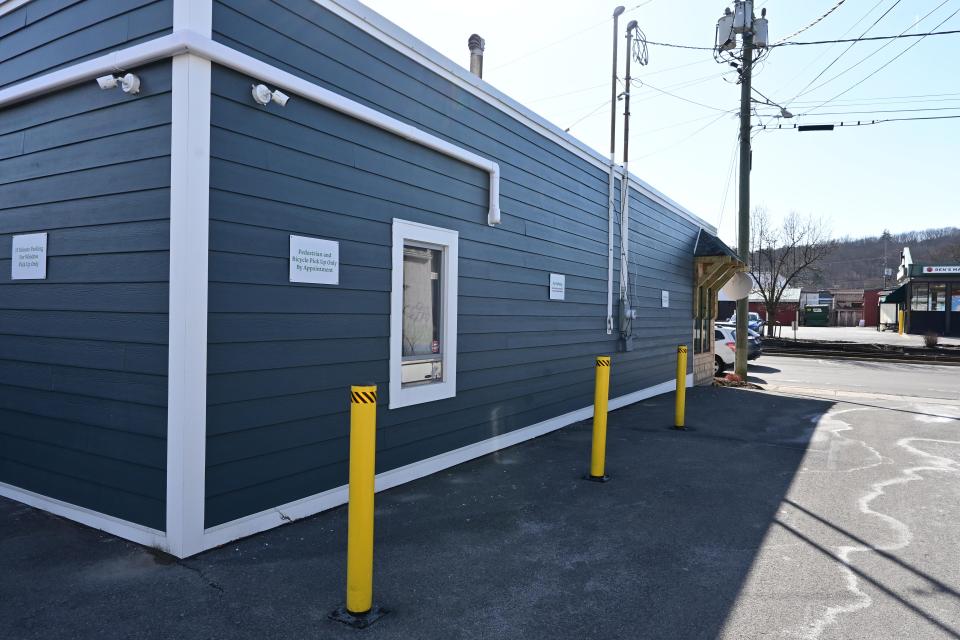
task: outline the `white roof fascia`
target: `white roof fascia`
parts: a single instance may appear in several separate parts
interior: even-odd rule
[[[4,15],[11,12],[20,7],[34,0],[0,0],[0,16]]]
[[[393,23],[356,0],[312,0],[339,17],[375,37],[389,46],[531,128],[561,146],[605,171],[609,171],[609,159],[586,144],[508,96]],[[717,228],[631,173],[630,177],[631,185],[643,194],[675,213],[715,234]]]

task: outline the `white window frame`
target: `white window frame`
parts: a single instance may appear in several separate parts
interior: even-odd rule
[[[457,347],[458,243],[459,235],[457,231],[393,218],[392,233],[392,275],[390,329],[389,408],[394,409],[454,397],[456,393]],[[441,304],[441,349],[443,380],[429,384],[420,384],[403,388],[402,383],[403,283],[404,257],[404,245],[408,242],[431,245],[442,249]]]

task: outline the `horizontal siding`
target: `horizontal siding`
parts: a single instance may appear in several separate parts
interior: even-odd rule
[[[213,67],[208,378],[207,527],[346,483],[348,384],[372,381],[380,385],[378,471],[390,469],[587,406],[592,402],[593,357],[614,352],[613,396],[660,383],[673,377],[676,345],[691,341],[690,296],[695,225],[634,192],[631,204],[631,294],[638,311],[635,352],[616,354],[616,341],[605,333],[607,278],[607,173],[306,0],[279,3],[250,0],[216,0],[213,38],[500,163],[502,225],[487,227],[487,176],[479,170],[293,95],[286,107],[257,108],[249,98],[249,77]],[[393,217],[456,230],[460,236],[457,397],[440,401],[387,411],[391,227]],[[294,233],[340,241],[340,286],[332,287],[288,283],[289,235]],[[550,272],[567,276],[566,302],[549,302],[547,284]],[[670,309],[660,309],[661,289],[670,289]]]
[[[16,83],[116,49],[152,39],[170,32],[172,28],[172,0],[34,0],[0,18],[0,87]]]
[[[169,243],[170,63],[166,61],[136,69],[143,82],[139,96],[100,90],[95,83],[86,83],[4,109],[0,114],[0,481],[157,529],[164,529],[165,501]],[[107,6],[147,8],[165,3],[130,2],[61,4],[61,10],[33,14],[0,65],[0,76],[9,72],[8,64],[34,53],[27,36],[40,29],[77,27],[80,14],[95,19]],[[47,279],[11,281],[11,236],[36,232],[48,233]],[[52,4],[38,0],[20,9],[41,12]]]

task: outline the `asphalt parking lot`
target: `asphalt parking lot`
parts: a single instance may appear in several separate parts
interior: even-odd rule
[[[800,359],[760,359],[764,377],[803,377],[801,391],[772,393],[701,387],[688,391],[688,432],[671,431],[673,395],[661,396],[611,414],[608,469],[614,480],[602,485],[582,481],[589,455],[590,425],[585,422],[377,495],[375,601],[393,611],[371,628],[359,632],[327,620],[327,613],[343,602],[346,509],[338,509],[181,561],[6,500],[0,500],[0,638],[15,640],[65,638],[548,638],[803,638],[807,639],[960,638],[960,404],[955,397],[818,397],[809,373],[788,369]],[[958,368],[947,368],[938,384],[956,385]],[[852,380],[863,373],[852,369],[834,373]]]

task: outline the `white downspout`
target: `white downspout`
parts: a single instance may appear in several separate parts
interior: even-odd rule
[[[615,165],[614,154],[610,153],[609,180],[608,207],[608,276],[606,332],[608,335],[613,333],[613,296],[612,292],[613,284],[614,246],[614,226],[615,204]]]
[[[628,274],[629,264],[628,260],[629,256],[629,193],[630,189],[629,180],[628,162],[624,161],[621,185],[622,196],[621,201],[621,245],[620,294],[621,304],[625,305],[629,305],[629,279]],[[621,315],[626,312],[627,306],[624,306]]]

